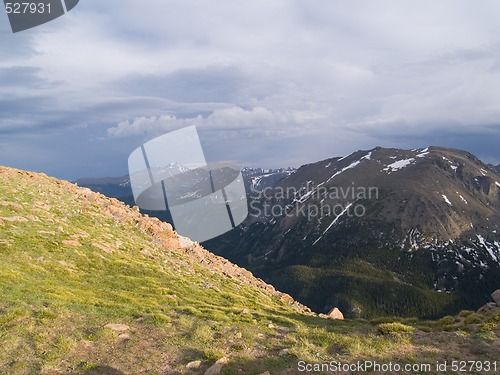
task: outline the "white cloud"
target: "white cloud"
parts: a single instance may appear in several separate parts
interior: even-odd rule
[[[199,116],[188,118],[181,118],[171,115],[144,117],[137,117],[131,121],[122,121],[115,126],[107,129],[107,135],[112,138],[145,135],[149,137],[157,136],[178,129],[189,126],[196,125],[200,131],[211,131],[235,132],[249,136],[290,137],[307,131],[314,119],[304,112],[274,112],[264,108],[258,107],[248,110],[237,107],[214,110],[208,117]]]

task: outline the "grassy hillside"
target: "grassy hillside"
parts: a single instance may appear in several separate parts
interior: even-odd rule
[[[335,321],[317,317],[307,309],[244,270],[202,249],[199,245],[177,235],[168,224],[146,217],[117,201],[44,175],[0,167],[0,374],[202,374],[219,359],[228,358],[221,374],[294,374],[299,360],[312,362],[374,360],[381,362],[433,363],[437,360],[466,359],[493,360],[500,349],[499,312],[482,315],[468,313],[439,322],[404,321],[402,326],[391,324],[395,319],[380,321]]]

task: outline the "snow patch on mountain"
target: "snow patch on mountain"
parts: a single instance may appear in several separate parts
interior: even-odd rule
[[[452,204],[446,195],[442,194],[442,196],[446,203],[450,205],[451,207],[452,205]]]
[[[355,167],[360,164],[362,160],[370,160],[371,158],[372,152],[369,152],[368,154],[359,159],[359,160],[352,163],[349,166],[345,167],[339,171],[338,171],[327,180],[324,182],[326,183],[330,181],[342,173],[346,171]],[[324,183],[320,184],[323,185]]]
[[[499,248],[493,249],[493,247],[487,243],[485,239],[479,234],[478,233],[477,237],[480,243],[487,251],[493,260],[499,262],[500,260],[500,255],[495,253],[494,249],[495,251],[496,249],[496,253],[499,253]],[[496,241],[494,245],[498,245]]]
[[[444,156],[442,156],[442,159],[450,163],[451,165],[452,163],[452,161],[446,157]]]
[[[429,148],[424,148],[426,149],[418,150],[420,153],[415,157],[419,158],[423,158],[429,154]]]
[[[299,197],[299,199],[294,199],[292,203],[303,203],[311,197],[315,191],[316,190],[310,190],[305,194]]]
[[[254,177],[251,178],[252,183],[252,187],[254,188],[258,188],[260,184],[261,183],[263,178],[268,177],[274,174],[270,173],[270,174],[266,174]]]
[[[337,161],[341,161],[346,159],[347,158],[353,154],[348,154],[350,155],[347,155],[338,159]]]
[[[314,241],[313,246],[318,242],[321,240],[321,239],[328,231],[339,219],[339,218],[347,212],[353,204],[354,203],[349,203],[344,209],[330,224],[325,230],[322,234],[318,239]]]
[[[386,171],[389,175],[392,172],[399,170],[408,166],[415,162],[415,158],[412,158],[408,159],[400,160],[386,166],[387,167],[382,170]]]
[[[467,200],[458,192],[456,192],[457,194],[465,204],[468,204]]]

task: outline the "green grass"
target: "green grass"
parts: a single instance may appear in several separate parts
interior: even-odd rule
[[[392,334],[390,335],[405,333],[413,333],[415,330],[415,328],[398,322],[393,322],[391,323],[382,323],[378,325],[378,329],[381,334],[385,335]]]
[[[436,324],[409,319],[401,322],[416,329],[406,335],[381,335],[375,325],[365,321],[336,321],[303,314],[275,295],[207,267],[189,250],[179,249],[175,241],[164,243],[139,229],[133,215],[114,215],[113,210],[125,210],[120,204],[93,194],[87,199],[72,185],[39,175],[0,168],[0,374],[52,374],[56,373],[93,374],[112,368],[127,374],[146,373],[150,374],[189,373],[185,366],[189,361],[202,360],[202,372],[221,356],[231,359],[224,369],[225,373],[258,374],[266,371],[277,372],[295,368],[298,360],[318,362],[334,359],[346,362],[361,359],[390,359],[403,362],[420,351],[427,351],[428,344],[418,342],[419,328],[442,332],[457,321]],[[489,348],[498,341],[498,319],[492,314],[481,319],[482,326],[473,337],[462,337],[461,340],[483,340]],[[124,333],[103,327],[109,323],[126,324],[130,329]],[[24,217],[27,221],[4,220],[13,217]],[[471,320],[475,313],[462,318]],[[436,353],[443,349],[435,346]]]

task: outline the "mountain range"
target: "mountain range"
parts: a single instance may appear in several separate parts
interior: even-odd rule
[[[245,222],[234,230],[203,244],[206,248],[244,267],[318,312],[326,312],[338,305],[349,317],[371,317],[383,315],[434,317],[456,312],[463,308],[476,309],[489,300],[489,294],[500,285],[500,168],[484,163],[468,152],[438,147],[410,150],[378,148],[356,152],[345,157],[337,157],[306,165],[296,169],[266,170],[245,168],[243,173],[247,188],[250,214]],[[109,180],[77,181],[95,190],[120,192],[114,181]],[[149,212],[169,222],[168,212]],[[133,206],[133,198],[129,195],[118,198]],[[125,189],[127,178],[123,177],[118,180]]]

